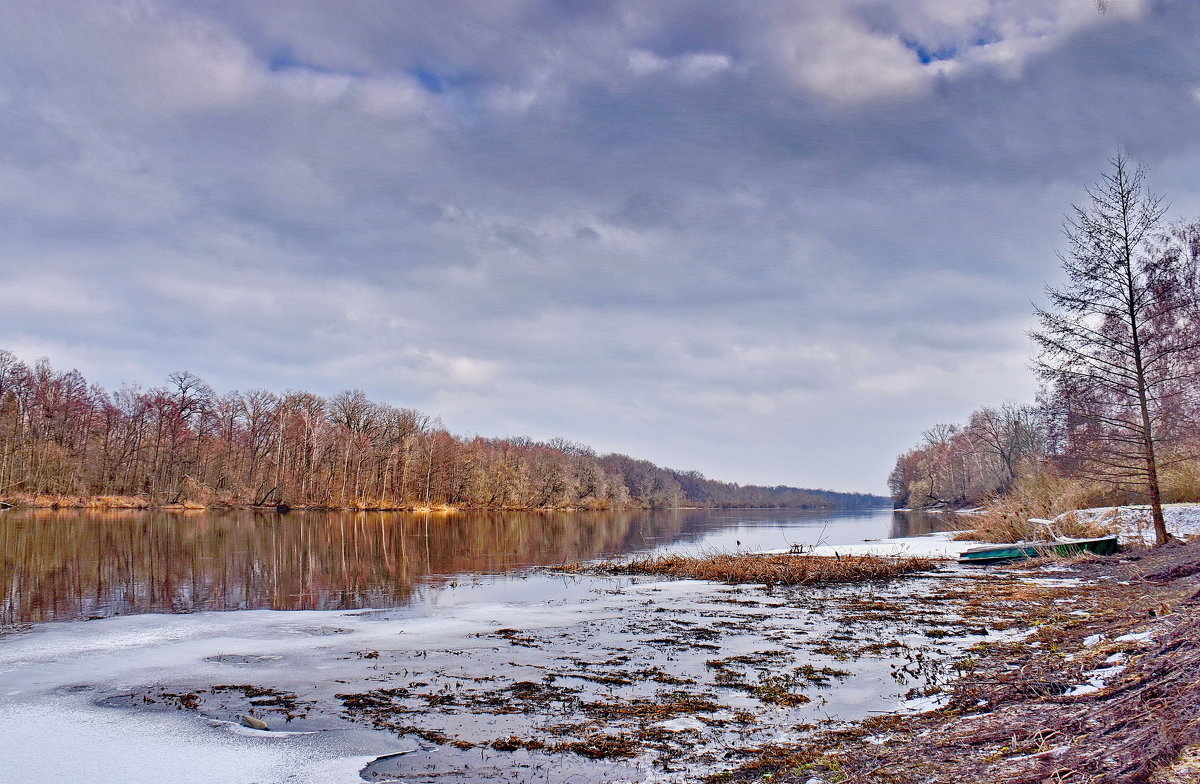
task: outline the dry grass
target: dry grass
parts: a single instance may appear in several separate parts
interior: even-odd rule
[[[790,555],[742,555],[723,554],[703,557],[676,555],[655,556],[620,562],[606,562],[592,566],[574,565],[562,567],[564,571],[599,571],[604,573],[658,575],[682,579],[696,579],[733,584],[804,585],[883,580],[930,569],[934,561],[924,558],[889,558],[874,556],[851,556],[833,557]]]
[[[88,500],[87,505],[92,508],[121,509],[142,509],[148,506],[146,499],[128,496],[120,496],[110,495],[108,496],[99,496]]]
[[[972,520],[974,528],[955,533],[954,539],[991,542],[1050,541],[1055,535],[1078,538],[1090,538],[1103,536],[1115,532],[1115,526],[1100,520],[1092,521],[1081,520],[1072,512],[1055,519],[1055,524],[1052,532],[1047,526],[1030,524],[1029,519],[1038,515],[1028,515],[1020,509],[1014,509],[1002,500],[989,505],[986,512],[977,516]]]
[[[151,506],[146,499],[127,496],[104,496],[84,497],[78,496],[16,493],[0,497],[0,501],[10,504],[15,507],[54,509],[144,509]]]
[[[318,508],[354,511],[406,511],[416,513],[453,513],[459,511],[457,507],[447,504],[421,505],[401,504],[396,501],[379,498],[362,498],[340,503],[333,503]]]
[[[1191,502],[1200,500],[1200,461],[1186,461],[1171,465],[1163,470],[1161,478],[1161,487],[1164,503]]]
[[[954,539],[999,542],[1011,542],[1023,540],[1049,540],[1055,535],[1078,537],[1100,536],[1111,532],[1105,525],[1080,521],[1073,515],[1066,515],[1057,523],[1052,533],[1044,526],[1029,524],[1031,518],[1050,519],[1076,509],[1102,505],[1109,501],[1104,489],[1092,484],[1062,477],[1049,470],[1034,474],[1024,474],[1018,478],[1009,494],[992,500],[985,504],[983,513],[970,518],[974,528],[957,533]]]
[[[0,503],[20,508],[41,509],[137,510],[160,509],[175,511],[199,511],[218,508],[254,507],[245,492],[236,490],[219,493],[196,483],[189,483],[183,497],[174,502],[151,501],[143,497],[111,495],[89,496],[13,493],[0,496]],[[402,506],[395,503],[376,499],[366,499],[343,504],[309,507],[298,505],[290,507],[297,509],[305,508],[359,511],[403,511],[444,514],[458,512],[457,508],[449,505],[417,506]],[[274,509],[273,501],[269,506]]]
[[[189,499],[185,499],[172,504],[165,504],[160,508],[171,510],[187,510],[191,511],[206,510],[210,507],[206,505]]]

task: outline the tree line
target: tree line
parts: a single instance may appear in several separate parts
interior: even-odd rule
[[[973,505],[1026,490],[1034,484],[1058,483],[1056,492],[1093,504],[1145,503],[1150,509],[1157,543],[1168,541],[1162,509],[1163,502],[1200,499],[1200,319],[1200,221],[1167,223],[1165,201],[1147,188],[1144,170],[1120,153],[1064,223],[1065,248],[1059,256],[1065,284],[1046,287],[1047,306],[1034,309],[1039,326],[1029,334],[1036,349],[1032,365],[1042,384],[1037,403],[980,409],[963,425],[939,425],[924,432],[920,445],[899,456],[888,482],[893,500],[898,506]]]
[[[111,392],[89,382],[77,371],[57,372],[45,358],[29,366],[8,350],[0,350],[0,498],[25,501],[127,497],[149,504],[321,506],[334,508],[407,509],[447,506],[488,509],[742,507],[814,508],[876,505],[886,500],[869,495],[785,487],[746,486],[707,479],[697,472],[672,470],[619,454],[598,455],[589,447],[562,439],[540,442],[524,438],[463,437],[450,433],[439,420],[419,411],[370,400],[362,390],[345,390],[327,398],[307,392],[237,391],[219,394],[192,372],[171,373],[167,384],[149,389],[127,386]]]

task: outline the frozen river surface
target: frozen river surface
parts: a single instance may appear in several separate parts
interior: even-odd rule
[[[103,611],[96,620],[34,624],[0,637],[0,734],[7,748],[0,783],[66,780],[199,783],[409,781],[686,781],[733,764],[737,747],[787,739],[833,717],[853,718],[895,707],[906,691],[941,677],[936,664],[988,632],[962,624],[952,608],[929,602],[920,612],[896,613],[893,601],[922,607],[922,595],[944,590],[947,580],[911,580],[880,586],[777,590],[696,582],[560,576],[537,568],[537,548],[519,553],[502,570],[439,570],[437,549],[417,541],[403,547],[426,559],[403,589],[403,597],[366,607],[361,598],[378,598],[385,582],[321,586],[321,602],[343,596],[339,609],[115,614],[111,584],[92,597],[40,599],[39,608],[86,606]],[[888,512],[835,517],[721,512],[704,519],[643,522],[642,531],[672,531],[628,546],[563,553],[560,545],[549,560],[671,549],[701,552],[771,548],[794,541],[844,543],[911,531]],[[165,587],[129,585],[130,603],[171,593]],[[269,560],[238,580],[247,585],[271,584]],[[8,596],[10,614],[30,613],[16,604],[32,597],[27,580],[25,592]],[[245,713],[266,721],[269,731],[249,729],[236,722]],[[196,604],[230,599],[232,581]],[[247,588],[247,606],[272,604]],[[357,543],[354,557],[384,557]],[[192,574],[190,593],[209,578]],[[351,564],[348,570],[369,575],[369,566]],[[201,572],[213,565],[194,555]]]

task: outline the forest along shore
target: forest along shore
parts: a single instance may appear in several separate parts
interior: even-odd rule
[[[668,506],[630,501],[626,501],[614,509],[571,504],[527,506],[482,506],[444,503],[427,505],[413,503],[393,505],[385,502],[360,500],[326,504],[312,503],[302,504],[219,501],[200,503],[189,499],[166,501],[134,496],[90,496],[31,494],[0,495],[0,508],[124,510],[157,510],[172,511],[238,509],[285,512],[309,510],[314,511],[344,511],[450,513],[468,511],[514,512],[641,511],[660,509],[687,510],[721,509],[802,510],[823,511],[869,509],[883,504],[870,504],[830,502],[813,499],[813,503],[744,505],[676,505]]]
[[[708,782],[744,782],[936,784],[1031,784],[1044,781],[1179,784],[1200,779],[1200,541],[1127,554],[1118,558],[1082,558],[1008,569],[1024,578],[1023,588],[1006,596],[1014,628],[1024,632],[1008,640],[979,642],[958,665],[959,678],[946,684],[934,710],[918,715],[887,714],[819,730],[800,742],[761,746],[741,769],[708,778]]]
[[[744,485],[707,478],[697,471],[666,468],[622,454],[598,454],[588,446],[563,439],[491,438],[453,434],[436,418],[416,410],[370,400],[362,390],[346,390],[327,397],[296,391],[278,394],[262,390],[218,393],[193,373],[176,372],[160,388],[124,387],[112,392],[89,382],[77,371],[58,372],[44,359],[28,366],[9,351],[0,349],[0,500],[30,505],[205,508],[279,505],[333,509],[421,510],[445,507],[497,510],[518,509],[758,508],[869,508],[889,505],[879,496],[783,486]]]

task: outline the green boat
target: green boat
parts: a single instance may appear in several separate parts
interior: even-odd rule
[[[1077,539],[1062,538],[1049,542],[1024,542],[1008,544],[988,545],[971,548],[963,552],[957,562],[963,564],[972,564],[981,565],[1010,562],[1047,555],[1070,556],[1085,552],[1101,555],[1111,555],[1119,549],[1118,535],[1114,534],[1102,537]]]

